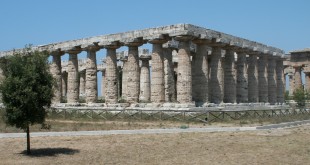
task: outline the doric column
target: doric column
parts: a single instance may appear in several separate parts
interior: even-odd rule
[[[79,72],[80,82],[80,86],[79,84],[80,90],[79,88],[80,96],[85,96],[85,86],[86,80],[85,82],[86,76],[85,70],[83,70]]]
[[[174,72],[174,68],[172,60],[172,48],[168,48],[170,47],[166,48],[163,48],[164,60],[164,70],[165,94],[165,102],[175,102],[176,100],[175,93],[175,89]]]
[[[122,78],[121,82],[122,80],[121,96],[123,100],[127,100],[127,78],[128,73],[127,69],[128,69],[127,57],[123,57],[120,59],[123,63],[122,74]]]
[[[277,86],[277,102],[280,103],[284,103],[285,99],[284,97],[285,91],[285,79],[284,72],[283,59],[282,59],[279,57],[276,61],[276,74],[277,80],[276,78]]]
[[[294,90],[302,88],[302,84],[301,73],[301,66],[300,66],[294,65],[296,66],[293,66],[295,70],[294,76],[294,80],[295,84]]]
[[[66,71],[62,73],[62,96],[65,97],[67,96],[67,86],[68,74]]]
[[[292,73],[288,73],[289,81],[289,96],[293,96],[295,89],[295,83],[294,74]]]
[[[276,78],[277,80],[276,71],[276,57],[270,56],[268,62],[269,60],[268,67],[268,100],[270,104],[275,104],[277,101],[277,85]]]
[[[154,39],[149,41],[152,45],[153,49],[152,50],[152,61],[151,80],[151,102],[157,103],[161,103],[165,101],[165,97],[164,80],[164,74],[163,55],[163,49],[162,44],[166,42],[166,40],[162,39]]]
[[[113,43],[104,47],[107,49],[106,62],[106,94],[105,99],[106,103],[117,103],[118,101],[118,70],[117,66],[116,49],[120,47],[118,43],[116,42]]]
[[[224,67],[223,65],[224,73],[224,96],[223,101],[226,103],[236,103],[236,77],[235,62],[235,58],[234,56],[235,52],[233,48],[227,48],[224,60]]]
[[[258,72],[259,90],[259,102],[262,102],[267,103],[269,99],[268,98],[268,74],[267,70],[268,66],[268,56],[264,54],[265,55],[260,56],[258,62]]]
[[[213,46],[212,49],[210,65],[210,81],[209,86],[210,98],[210,102],[217,104],[219,104],[223,102],[223,89],[224,81],[223,76],[222,57],[222,51],[221,47],[217,46]]]
[[[255,103],[259,101],[258,88],[258,75],[257,58],[257,54],[250,54],[248,60],[248,68],[247,72],[248,76],[248,102],[250,102]]]
[[[106,69],[102,69],[104,70],[101,70],[102,74],[101,85],[101,95],[104,99],[106,95],[106,94],[105,90],[106,92],[106,77],[105,73]]]
[[[236,87],[237,93],[237,102],[240,103],[247,103],[248,101],[248,85],[247,64],[246,53],[242,51],[241,50],[238,54],[237,59],[237,83]]]
[[[140,83],[140,75],[139,58],[139,54],[138,47],[142,45],[142,40],[140,39],[134,39],[134,41],[126,43],[125,44],[127,47],[128,45],[128,58],[125,70],[127,71],[126,77],[124,77],[122,78],[126,80],[126,84],[122,84],[122,87],[124,87],[124,85],[127,85],[127,102],[132,103],[136,103],[139,101]]]
[[[310,72],[304,72],[305,74],[305,91],[310,92]]]
[[[77,54],[81,52],[82,51],[78,48],[74,48],[74,49],[68,51],[69,55],[68,68],[68,84],[67,98],[67,102],[70,103],[77,103],[79,99],[79,76],[78,63],[78,59]]]
[[[96,56],[96,52],[100,50],[99,46],[93,45],[91,45],[87,47],[87,55],[86,74],[86,78],[85,89],[86,103],[96,103],[97,101],[98,94],[97,85],[97,69]]]
[[[195,102],[208,103],[208,84],[209,80],[208,73],[208,57],[207,59],[209,48],[207,45],[207,40],[194,40],[193,42],[197,45],[196,54],[193,58],[192,61],[192,69],[193,67],[192,74],[192,91],[193,99]]]
[[[61,102],[62,94],[62,77],[61,60],[61,55],[65,54],[63,53],[65,52],[57,51],[53,51],[55,52],[51,52],[51,54],[53,58],[51,66],[51,72],[56,82],[56,86],[54,88],[54,96],[52,102],[55,103],[59,103]]]
[[[150,70],[149,61],[151,58],[151,56],[141,55],[140,58],[142,62],[141,68],[140,81],[140,96],[139,100],[143,102],[149,102],[150,100],[151,95],[150,80]]]
[[[191,61],[190,44],[190,40],[193,38],[190,36],[177,36],[175,39],[180,42],[179,43],[178,57],[177,82],[177,101],[180,103],[191,103],[192,101],[192,80]]]

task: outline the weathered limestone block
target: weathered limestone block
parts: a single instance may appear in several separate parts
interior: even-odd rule
[[[160,39],[153,39],[155,40],[151,40],[150,43],[153,44],[152,57],[151,85],[151,102],[156,103],[161,103],[165,101],[165,97],[164,80],[164,74],[163,55],[163,51],[162,44],[167,41],[166,40]]]
[[[82,96],[85,96],[85,87],[86,83],[85,85],[86,81],[86,71],[84,70],[80,72],[79,71],[80,82],[79,80],[80,84],[79,86],[80,88],[79,90],[80,94],[78,95]]]
[[[126,85],[128,86],[124,88],[127,88],[127,102],[130,103],[136,103],[139,101],[140,83],[140,75],[139,58],[139,54],[138,47],[142,45],[142,42],[131,42],[126,44],[128,47],[128,59],[126,63],[126,73],[127,71],[126,77],[124,77],[122,78],[126,80],[126,84],[123,84],[122,83],[122,87],[124,87],[124,85]]]
[[[234,56],[235,52],[234,49],[228,48],[226,51],[225,57],[223,63],[224,61],[224,96],[223,101],[226,103],[236,103],[236,75],[235,64],[235,60]]]
[[[248,71],[247,69],[248,77],[248,102],[250,102],[255,103],[259,101],[258,90],[258,76],[257,59],[257,55],[255,54],[250,54],[248,60]]]
[[[96,56],[96,52],[100,50],[100,48],[96,46],[91,46],[87,48],[87,53],[86,72],[86,78],[85,87],[86,103],[96,103],[97,101],[98,94],[97,85],[97,69]]]
[[[275,57],[269,57],[268,70],[268,100],[271,105],[277,103],[277,85],[276,78],[277,80],[276,73],[276,61]]]
[[[106,62],[106,94],[105,99],[106,103],[108,103],[113,104],[118,102],[118,70],[117,66],[116,49],[119,48],[119,45],[117,44],[114,45],[112,44],[104,47],[107,49]]]
[[[248,101],[248,83],[247,66],[246,53],[242,52],[240,52],[239,54],[238,52],[237,63],[237,102],[240,103],[247,103]]]
[[[141,62],[142,60],[140,79],[140,99],[139,97],[140,102],[149,102],[150,100],[151,95],[150,80],[150,70],[149,61],[151,58],[151,56],[146,56],[142,55],[144,56],[140,56]]]
[[[268,74],[267,70],[268,66],[268,57],[267,55],[263,55],[259,57],[258,64],[258,71],[259,89],[259,102],[262,102],[267,103],[269,99],[268,98]]]
[[[67,99],[67,103],[77,103],[79,99],[79,78],[78,63],[78,59],[77,54],[81,52],[80,50],[71,50],[67,52],[69,53],[68,69],[68,84]]]
[[[209,80],[208,73],[208,60],[207,55],[208,57],[208,51],[209,47],[206,45],[206,41],[204,40],[195,40],[194,43],[196,43],[197,47],[196,55],[193,57],[192,64],[192,87],[193,93],[192,93],[194,101],[199,103],[199,102],[203,104],[208,102],[208,78]]]
[[[165,48],[163,49],[164,57],[164,71],[165,89],[165,101],[168,102],[175,102],[176,100],[175,93],[175,89],[174,72],[174,68],[172,60],[172,49],[170,48]]]
[[[301,67],[299,66],[293,66],[295,69],[294,77],[295,87],[294,88],[295,90],[298,89],[302,88],[302,84],[301,73]]]
[[[67,96],[67,87],[68,77],[68,73],[67,72],[63,72],[62,75],[62,96],[65,97]]]
[[[285,99],[285,79],[284,72],[283,59],[278,59],[276,62],[276,74],[277,80],[276,78],[277,86],[277,102],[280,103],[284,103]]]
[[[223,77],[222,56],[222,51],[221,47],[215,46],[213,47],[212,48],[211,60],[210,65],[210,86],[209,90],[210,94],[210,102],[212,103],[219,104],[223,102],[223,84],[224,86]]]
[[[100,71],[102,72],[101,86],[101,95],[104,99],[106,95],[106,94],[105,90],[106,92],[106,80],[105,69],[104,69]]]
[[[192,103],[192,80],[191,61],[190,44],[190,40],[193,38],[189,36],[180,36],[175,38],[179,43],[178,58],[177,85],[177,101],[182,104],[185,103]]]

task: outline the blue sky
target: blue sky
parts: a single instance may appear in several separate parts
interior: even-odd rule
[[[115,33],[158,26],[180,23],[189,23],[223,32],[262,43],[280,48],[287,52],[291,50],[300,49],[310,46],[310,12],[309,8],[310,4],[310,0],[197,0],[130,0],[91,0],[31,0],[27,1],[23,0],[0,0],[0,51],[9,50],[15,48],[21,48],[28,44],[38,45],[104,34]],[[98,59],[105,55],[105,51],[98,52]],[[81,58],[85,57],[85,53],[80,55]]]

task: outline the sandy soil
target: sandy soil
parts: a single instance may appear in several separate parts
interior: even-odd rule
[[[282,129],[242,132],[202,133],[188,133],[166,134],[144,135],[119,135],[97,136],[65,137],[48,137],[32,138],[32,156],[26,156],[23,152],[25,148],[25,139],[21,138],[0,139],[0,164],[104,164],[239,164],[309,164],[310,160],[310,125],[298,126],[300,127]]]

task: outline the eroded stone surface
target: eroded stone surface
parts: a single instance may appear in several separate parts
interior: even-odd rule
[[[168,102],[174,102],[176,101],[175,90],[174,71],[174,68],[172,60],[172,49],[170,48],[165,48],[163,49],[164,57],[164,71],[165,89],[165,101]]]
[[[237,92],[237,103],[247,103],[248,101],[248,83],[247,66],[246,53],[242,52],[240,52],[239,54],[238,52],[237,63],[237,84],[236,88]]]
[[[268,56],[266,55],[262,55],[264,56],[260,56],[258,62],[258,71],[259,89],[259,102],[262,102],[267,103],[268,101]]]
[[[150,75],[149,60],[152,58],[149,56],[141,56],[140,58],[142,61],[140,79],[140,99],[139,97],[140,102],[149,102],[150,100],[151,95],[150,80]]]
[[[52,55],[53,58],[52,63],[50,69],[53,76],[56,82],[56,86],[54,88],[54,96],[52,101],[55,105],[55,103],[59,103],[61,102],[62,94],[62,80],[61,63],[61,56],[62,54],[58,52],[54,52]]]
[[[210,66],[210,84],[209,88],[210,94],[210,102],[212,103],[219,104],[223,102],[223,87],[224,83],[223,78],[222,57],[222,49],[219,47],[212,47],[211,61]]]
[[[89,47],[87,51],[87,55],[86,70],[85,88],[86,102],[89,103],[93,103],[97,102],[98,93],[97,88],[97,71],[96,56],[96,52],[100,49],[97,47]]]
[[[276,73],[276,61],[274,57],[270,57],[268,61],[269,61],[268,66],[268,100],[271,105],[275,104],[277,101],[277,83],[276,78],[277,80]]]
[[[226,52],[224,60],[224,99],[223,98],[224,103],[235,103],[236,101],[236,76],[235,63],[235,59],[234,55],[235,51],[232,49],[226,49]]]
[[[106,66],[106,87],[106,95],[105,97],[106,103],[114,104],[118,102],[118,70],[116,62],[116,47],[110,46],[112,47],[107,47]]]
[[[248,102],[254,102],[254,103],[258,102],[258,76],[257,59],[257,55],[253,54],[249,56],[248,65],[248,71],[247,69],[248,77]]]
[[[69,52],[68,70],[68,81],[67,86],[68,84],[67,98],[67,102],[70,103],[74,103],[78,102],[79,98],[79,80],[78,63],[77,52]]]

